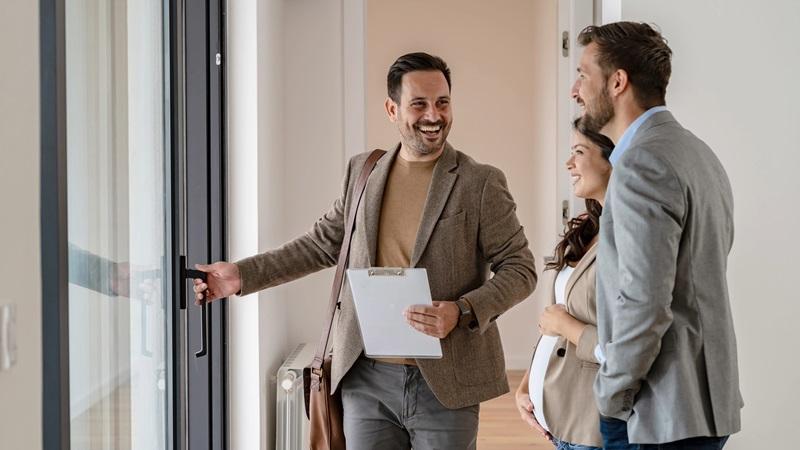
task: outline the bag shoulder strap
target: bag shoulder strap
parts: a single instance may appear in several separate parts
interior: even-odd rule
[[[344,274],[349,262],[349,251],[357,212],[369,177],[377,162],[387,151],[376,149],[370,155],[364,164],[360,172],[353,191],[353,200],[351,204],[344,231],[344,235],[339,254],[336,272],[332,287],[327,315],[327,325],[318,345],[314,359],[311,366],[313,372],[320,373],[324,360],[325,352],[327,348],[344,278]]]

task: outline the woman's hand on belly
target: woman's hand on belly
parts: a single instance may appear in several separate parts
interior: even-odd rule
[[[523,379],[515,393],[515,403],[522,420],[539,433],[544,439],[552,440],[552,436],[542,427],[536,419],[533,412],[533,407],[528,390],[528,381],[529,371]]]
[[[560,304],[556,304],[546,307],[540,317],[538,327],[541,334],[549,336],[563,336],[569,340],[573,345],[577,345],[584,328],[586,324],[580,321],[568,313],[565,306]]]

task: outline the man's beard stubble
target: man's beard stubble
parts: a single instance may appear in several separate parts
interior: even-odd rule
[[[614,116],[614,110],[612,101],[607,89],[604,88],[599,95],[594,103],[594,107],[590,108],[584,99],[584,113],[582,119],[586,128],[599,133],[610,121]]]
[[[418,123],[412,126],[410,130],[400,127],[400,133],[403,139],[403,144],[419,155],[424,156],[432,154],[441,149],[445,142],[449,133],[449,124],[443,122],[433,123],[424,122],[426,123]],[[435,143],[429,144],[421,134],[422,132],[417,129],[417,126],[435,126],[441,124],[441,136]]]

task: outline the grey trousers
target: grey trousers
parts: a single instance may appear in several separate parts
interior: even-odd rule
[[[341,385],[344,419],[344,430],[348,450],[443,450],[476,450],[479,413],[479,405],[453,410],[446,408],[437,400],[417,367],[404,365],[384,363],[361,357],[348,372]]]

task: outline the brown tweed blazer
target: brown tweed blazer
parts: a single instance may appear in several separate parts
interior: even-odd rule
[[[458,408],[476,404],[508,392],[503,351],[495,319],[532,293],[537,281],[533,256],[516,214],[516,207],[502,171],[480,163],[447,145],[434,170],[410,265],[427,269],[433,300],[467,299],[473,307],[478,326],[474,329],[456,327],[442,342],[443,358],[437,360],[417,359],[420,370],[437,398],[448,408]],[[369,152],[352,157],[348,165],[341,195],[326,214],[304,235],[276,249],[237,262],[241,275],[243,295],[290,281],[336,264],[344,232],[345,220],[351,206],[355,180]],[[366,268],[375,265],[378,228],[383,192],[390,169],[400,146],[381,157],[370,177],[357,215],[349,263],[349,268]],[[340,297],[341,305],[333,338],[332,390],[337,389],[342,378],[364,350],[349,286],[346,282]]]

